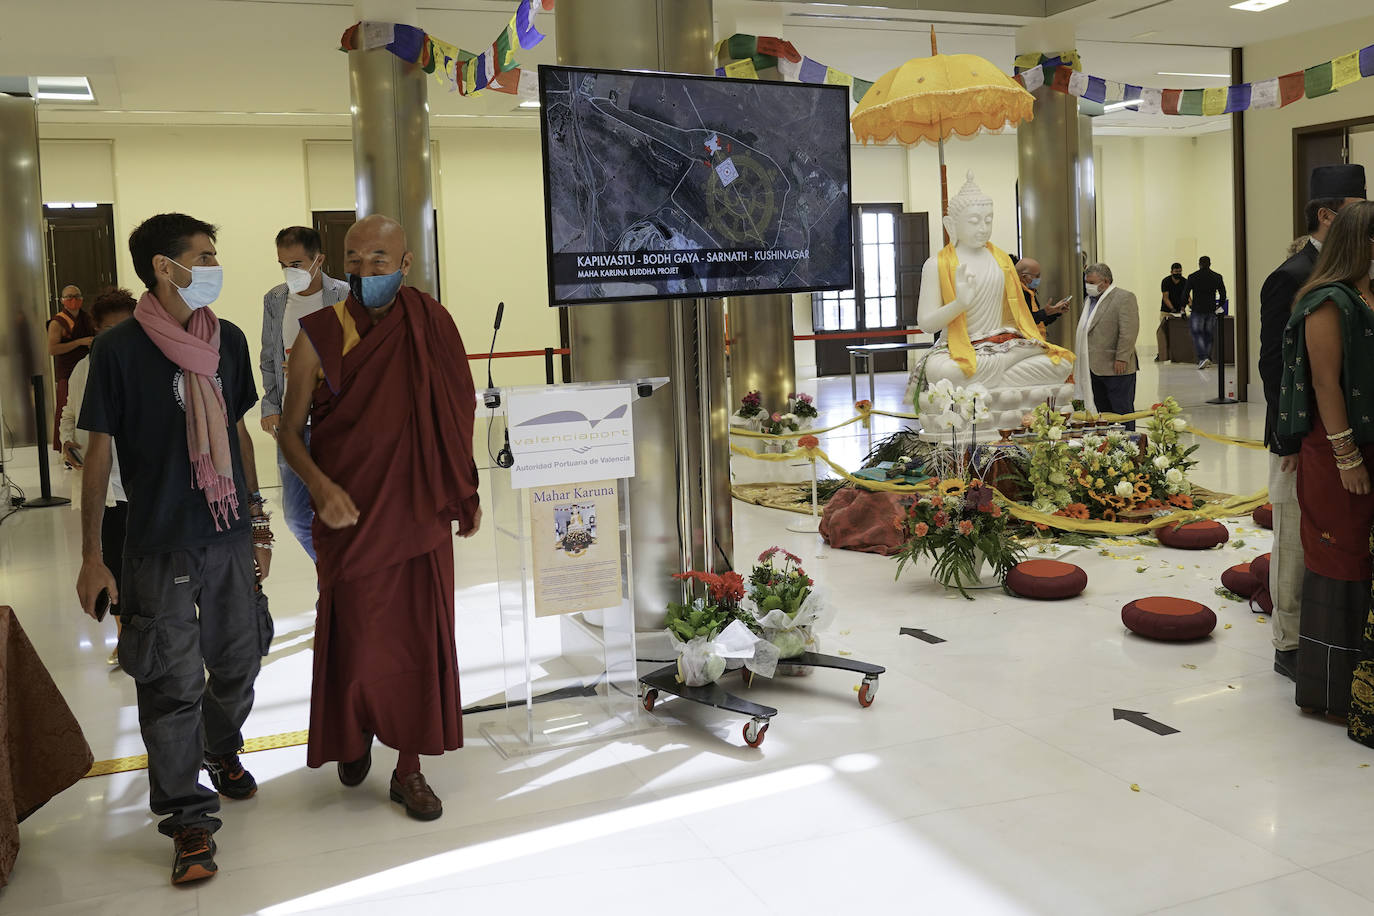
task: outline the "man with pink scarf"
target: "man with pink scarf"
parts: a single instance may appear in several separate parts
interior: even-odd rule
[[[102,590],[117,604],[123,625],[118,647],[120,666],[136,680],[140,727],[149,758],[150,808],[162,818],[158,830],[174,840],[173,884],[213,877],[219,795],[243,800],[256,794],[257,784],[237,759],[243,743],[241,728],[253,704],[255,679],[272,637],[272,623],[258,584],[269,573],[272,537],[257,488],[253,448],[242,417],[257,401],[246,338],[240,328],[218,319],[209,307],[222,286],[213,226],[185,214],[157,214],[136,228],[128,239],[134,267],[147,288],[130,320],[103,334],[90,355],[90,389],[78,425],[90,433],[83,483],[83,562],[76,589],[84,610],[92,616]],[[122,595],[102,557],[100,535],[113,441],[129,505]],[[200,769],[207,770],[215,792],[199,784]]]

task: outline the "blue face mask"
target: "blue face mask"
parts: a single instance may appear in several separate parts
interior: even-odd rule
[[[381,309],[390,304],[397,294],[405,277],[400,269],[391,274],[361,277],[350,273],[348,279],[350,290],[355,298],[367,309]]]
[[[1040,278],[1037,277],[1031,281],[1029,285],[1031,290],[1038,290],[1040,283]]]

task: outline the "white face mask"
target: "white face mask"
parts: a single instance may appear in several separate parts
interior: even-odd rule
[[[1095,298],[1100,295],[1099,288],[1092,284],[1085,284],[1085,289],[1086,295],[1090,298]]]
[[[184,303],[193,310],[208,306],[216,300],[221,292],[223,281],[223,272],[221,266],[199,266],[188,268],[169,258],[170,262],[191,274],[191,283],[185,287],[180,287],[173,281]]]
[[[287,267],[283,268],[286,285],[291,293],[299,294],[309,287],[313,280],[316,273],[316,264],[318,257],[309,270],[293,267]]]

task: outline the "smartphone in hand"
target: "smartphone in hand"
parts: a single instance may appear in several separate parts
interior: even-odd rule
[[[95,618],[98,622],[102,622],[107,615],[111,607],[111,601],[108,589],[102,589],[97,598],[95,604]]]

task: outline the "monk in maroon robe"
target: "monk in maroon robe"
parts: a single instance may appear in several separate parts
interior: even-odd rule
[[[448,311],[430,296],[402,283],[412,261],[403,230],[395,221],[375,214],[356,223],[346,235],[346,265],[353,293],[343,302],[305,317],[292,353],[280,439],[284,455],[309,488],[316,513],[313,531],[318,558],[319,592],[307,765],[315,768],[335,760],[344,785],[359,786],[368,773],[373,736],[400,753],[389,793],[411,816],[428,821],[442,815],[442,805],[420,772],[419,754],[436,755],[462,746],[461,711],[455,641],[452,521],[465,538],[477,532],[481,516],[472,451],[475,391],[462,340]]]

